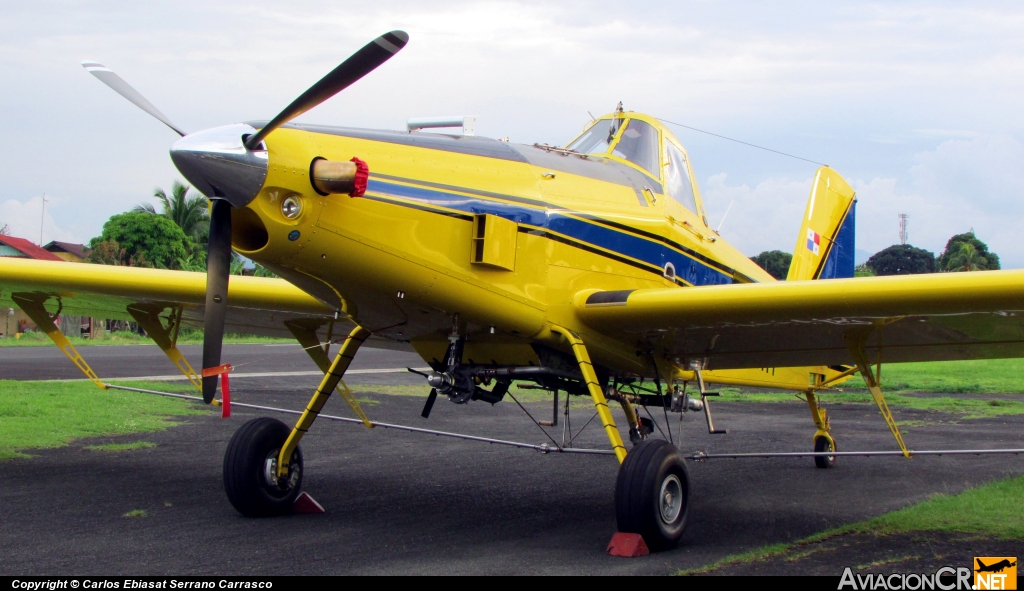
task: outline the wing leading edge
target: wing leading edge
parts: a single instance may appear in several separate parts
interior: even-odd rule
[[[574,303],[582,321],[596,330],[620,339],[663,345],[684,363],[699,361],[708,369],[726,369],[848,364],[853,361],[847,345],[851,336],[858,339],[873,359],[895,362],[1024,357],[1024,271],[1015,270],[786,282],[640,290],[617,292],[588,290],[578,293]]]

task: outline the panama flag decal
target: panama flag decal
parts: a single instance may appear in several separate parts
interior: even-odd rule
[[[820,242],[821,238],[820,235],[811,229],[808,229],[807,234],[807,248],[812,251],[815,255],[819,255],[820,251]]]

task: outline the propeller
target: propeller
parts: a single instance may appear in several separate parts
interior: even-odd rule
[[[389,59],[409,42],[407,32],[395,30],[384,34],[367,44],[303,93],[246,142],[246,149],[255,150],[267,135],[285,123],[318,105],[354,83]]]
[[[208,246],[203,355],[203,370],[216,369],[220,364],[225,323],[232,251],[232,233],[231,214],[233,205],[243,206],[254,198],[262,187],[266,172],[266,154],[260,143],[276,129],[335,95],[357,81],[389,59],[408,43],[408,34],[397,30],[380,36],[363,47],[303,93],[259,131],[245,125],[228,126],[188,135],[173,123],[151,103],[115,73],[98,62],[86,61],[81,64],[87,71],[116,92],[182,136],[172,149],[172,158],[181,173],[210,198],[212,203]],[[215,397],[218,379],[216,375],[202,377],[203,400],[209,404]],[[242,127],[254,133],[243,135],[237,132]],[[226,140],[235,144],[240,150],[235,150]]]
[[[188,134],[176,126],[161,112],[136,90],[115,73],[98,62],[92,61],[83,61],[82,65],[88,72],[117,93],[166,125],[181,136]]]
[[[231,204],[222,199],[215,199],[212,204],[208,243],[206,296],[205,305],[203,353],[203,369],[214,368],[220,365],[227,304],[227,298],[232,254],[231,245]],[[203,396],[205,403],[211,403],[217,390],[218,375],[202,377]]]

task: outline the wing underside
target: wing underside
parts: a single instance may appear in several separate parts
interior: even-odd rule
[[[201,329],[203,325],[206,278],[202,273],[141,268],[0,258],[0,307],[19,307],[18,300],[28,299],[41,303],[51,315],[58,313],[109,319],[133,320],[130,307],[154,311],[163,318],[180,317],[181,325]],[[336,321],[334,310],[286,281],[279,279],[236,276],[230,279],[226,332],[290,338],[294,336],[286,323],[296,323],[314,330],[325,340],[328,334],[346,335],[353,325],[343,318]]]
[[[624,340],[663,347],[683,363],[697,362],[707,369],[726,369],[851,364],[850,345],[862,346],[874,361],[895,362],[1024,357],[1024,271],[994,271],[986,272],[864,278],[642,290],[627,292],[581,292],[576,299],[577,310],[586,324],[597,331]]]

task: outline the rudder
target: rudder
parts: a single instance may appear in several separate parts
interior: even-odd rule
[[[852,187],[837,173],[829,167],[820,167],[816,173],[786,281],[820,279],[847,278],[854,276],[856,197]]]

